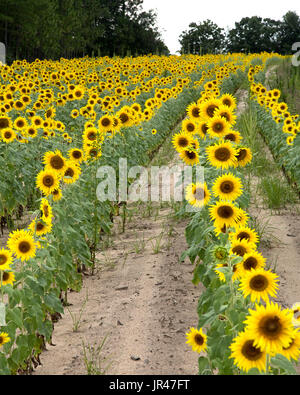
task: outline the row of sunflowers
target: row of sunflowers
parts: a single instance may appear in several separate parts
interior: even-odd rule
[[[288,308],[284,308],[271,298],[276,298],[279,287],[279,277],[267,264],[265,257],[259,251],[259,236],[255,229],[249,226],[249,215],[246,210],[250,199],[243,190],[243,180],[246,175],[242,171],[245,166],[251,166],[253,152],[242,143],[243,135],[235,129],[237,104],[235,97],[219,89],[219,82],[215,80],[205,84],[205,89],[198,100],[187,107],[187,117],[182,124],[184,130],[174,135],[173,145],[182,160],[187,164],[193,166],[203,166],[205,170],[205,181],[196,181],[186,187],[186,207],[193,207],[194,211],[189,224],[186,229],[186,239],[189,247],[182,255],[182,259],[188,257],[195,265],[193,282],[197,285],[201,282],[205,288],[199,297],[198,306],[199,321],[197,327],[193,327],[186,333],[187,343],[194,351],[199,353],[199,374],[296,374],[296,367],[300,353],[300,304],[296,303]],[[273,91],[268,95],[261,85],[252,83],[252,75],[262,70],[267,59],[263,59],[262,65],[250,66],[248,74],[251,84],[251,92],[262,93],[257,97],[261,102],[267,95],[270,99],[266,103],[277,103],[281,92]],[[194,129],[185,130],[185,124],[194,123]],[[282,116],[276,110],[276,117]]]

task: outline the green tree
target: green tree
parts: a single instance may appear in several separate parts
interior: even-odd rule
[[[189,24],[189,29],[185,31],[180,35],[179,40],[181,47],[181,53],[192,53],[196,54],[217,53],[222,52],[224,48],[224,40],[225,38],[224,29],[219,27],[213,22],[211,20],[207,20],[198,24],[193,22]]]

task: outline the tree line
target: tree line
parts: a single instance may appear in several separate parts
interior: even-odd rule
[[[169,52],[161,37],[157,24],[155,11],[151,10],[147,12],[143,10],[143,0],[0,0],[0,41],[5,43],[8,63],[16,59],[25,59],[29,60],[49,58],[53,59],[77,57],[86,55],[93,56],[117,56],[153,54],[168,54]]]
[[[208,20],[198,23],[193,22],[189,24],[189,29],[185,31],[180,35],[179,40],[181,47],[181,53],[190,53],[201,54],[212,53],[235,52],[249,53],[272,52],[283,54],[292,54],[292,45],[296,42],[300,42],[300,18],[296,12],[290,11],[283,16],[282,20],[275,20],[268,18],[263,18],[256,16],[243,18],[238,22],[236,22],[234,28],[227,30],[220,27],[212,21]]]

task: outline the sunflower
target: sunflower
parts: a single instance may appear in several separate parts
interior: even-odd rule
[[[27,120],[25,118],[21,117],[17,117],[14,122],[14,128],[21,131],[22,130],[26,128],[27,126],[28,128]]]
[[[175,134],[172,139],[172,143],[175,148],[178,152],[180,152],[186,149],[192,144],[193,138],[190,134],[182,132]]]
[[[57,202],[58,201],[62,198],[62,192],[60,188],[56,188],[56,190],[55,188],[51,194],[53,199],[53,201]]]
[[[93,144],[91,143],[98,144],[101,138],[100,135],[98,131],[95,127],[90,127],[86,129],[83,134],[83,144],[87,144],[88,143]],[[101,131],[104,132],[104,130]]]
[[[254,346],[258,347],[262,350],[272,355],[282,352],[283,347],[288,348],[294,336],[294,329],[292,323],[293,312],[289,309],[281,309],[281,307],[273,302],[267,302],[266,306],[255,304],[256,310],[249,309],[249,314],[244,322],[246,325],[246,330],[254,339]]]
[[[221,105],[215,112],[214,116],[217,117],[221,117],[225,118],[228,124],[232,126],[233,125],[236,123],[236,115],[234,115],[233,111],[234,110],[229,107],[225,105]]]
[[[41,219],[48,224],[52,222],[53,215],[52,210],[52,208],[49,203],[47,199],[43,198],[41,201],[40,207],[41,215]]]
[[[182,129],[184,133],[187,133],[192,134],[196,133],[197,129],[197,125],[195,121],[191,119],[184,119],[182,122]]]
[[[109,130],[113,129],[114,121],[113,117],[111,116],[105,115],[101,117],[98,122],[99,131],[101,132],[105,132]]]
[[[202,121],[197,124],[197,129],[196,133],[200,135],[199,136],[203,139],[205,139],[208,131],[208,126],[206,121]]]
[[[300,334],[299,329],[294,329],[292,336],[293,337],[290,343],[287,347],[283,347],[281,352],[279,353],[283,355],[288,359],[290,360],[292,359],[296,361],[298,361],[300,354]]]
[[[231,109],[235,109],[236,107],[236,98],[229,94],[225,94],[220,97],[220,102],[224,105],[230,108]]]
[[[200,106],[196,103],[192,103],[187,107],[187,111],[188,117],[194,120],[199,120],[201,116],[200,113]]]
[[[11,263],[13,262],[12,253],[8,250],[2,248],[1,250],[0,248],[0,270],[5,270],[9,269]]]
[[[13,284],[15,281],[15,277],[13,272],[9,271],[3,271],[2,274],[2,286],[8,285],[13,285]]]
[[[239,166],[245,167],[249,162],[250,163],[252,159],[252,153],[250,148],[246,147],[241,147],[237,149],[236,158],[238,167]]]
[[[216,110],[220,107],[221,103],[219,100],[215,99],[211,99],[204,101],[200,106],[200,111],[201,117],[202,119],[207,121],[211,118],[213,118]]]
[[[67,167],[65,172],[63,176],[63,181],[67,184],[71,184],[77,181],[81,173],[81,170],[78,164],[72,161],[67,161]]]
[[[45,165],[45,170],[51,170],[59,175],[60,175],[65,172],[66,168],[66,159],[65,159],[60,151],[56,150],[55,152],[49,151],[45,153],[43,160],[43,162],[46,166]]]
[[[208,159],[211,165],[218,168],[227,169],[227,168],[232,166],[236,166],[237,161],[236,158],[236,151],[232,144],[229,142],[225,142],[221,140],[220,142],[206,148],[206,151]]]
[[[34,235],[35,234],[38,236],[42,236],[50,232],[51,232],[52,226],[51,222],[45,222],[42,220],[33,220],[29,226],[28,227],[29,231]]]
[[[198,153],[188,149],[184,149],[186,150],[182,150],[179,155],[180,155],[181,159],[183,159],[186,164],[192,166],[197,164],[198,162],[199,164],[199,157]]]
[[[255,250],[250,251],[252,252],[246,253],[243,257],[243,261],[238,264],[239,268],[240,269],[241,269],[243,275],[245,275],[245,274],[253,269],[257,270],[258,269],[265,267],[266,261],[266,259],[262,256],[263,255]]]
[[[194,206],[199,208],[205,206],[203,205],[207,205],[210,199],[210,193],[207,187],[206,183],[195,183],[197,184],[192,183],[186,187],[186,196],[185,196],[188,203]]]
[[[244,240],[240,240],[232,241],[231,246],[230,252],[233,254],[243,257],[244,256],[247,254],[251,253],[252,251],[256,250],[256,245],[247,241],[248,240],[242,239]]]
[[[77,118],[80,114],[78,110],[79,109],[73,109],[71,112],[71,116],[73,119]]]
[[[243,226],[246,226],[248,222],[249,218],[249,216],[243,209],[239,208],[238,209],[238,215],[235,221],[235,223],[234,228],[236,229]]]
[[[240,179],[241,178],[235,177],[232,173],[228,173],[218,177],[215,181],[212,189],[215,196],[221,199],[222,200],[227,200],[232,201],[237,199],[242,193],[242,183]]]
[[[219,228],[226,226],[227,228],[232,226],[233,225],[238,214],[237,207],[232,204],[231,202],[226,202],[220,201],[215,204],[216,205],[211,206],[209,210],[211,219],[214,220],[216,226]]]
[[[76,163],[80,163],[79,164],[83,161],[84,155],[83,151],[81,149],[73,148],[74,149],[70,149],[68,153],[69,158]]]
[[[47,196],[53,192],[54,190],[59,188],[59,179],[56,172],[49,168],[42,171],[37,175],[36,184],[39,189],[43,192],[43,194]]]
[[[268,296],[275,297],[278,287],[277,283],[278,281],[278,276],[270,271],[267,271],[263,269],[252,269],[249,271],[242,277],[240,281],[240,285],[239,289],[242,291],[245,298],[250,295],[251,299],[251,303],[256,301],[260,302],[260,297],[266,302],[270,301]]]
[[[32,138],[35,138],[36,137],[38,133],[37,128],[33,126],[29,126],[26,130],[27,137],[28,136]]]
[[[251,243],[256,244],[258,243],[259,239],[258,235],[256,231],[248,227],[244,226],[237,228],[235,232],[230,234],[230,239],[233,241],[241,240],[245,240]]]
[[[11,128],[1,129],[1,136],[3,141],[8,144],[15,140],[17,136],[13,129]]]
[[[36,244],[33,237],[29,231],[23,230],[16,239],[11,245],[11,250],[14,255],[23,262],[35,257],[36,253]]]
[[[231,354],[229,358],[234,358],[234,364],[240,369],[246,372],[253,368],[257,368],[260,372],[264,372],[266,368],[266,352],[261,350],[261,348],[254,344],[254,337],[247,332],[240,332],[233,340],[230,346]]]
[[[204,353],[207,349],[207,337],[203,332],[202,327],[198,330],[192,327],[191,327],[189,332],[185,334],[187,339],[186,344],[189,344],[192,348],[192,350],[199,353],[203,351]]]
[[[210,137],[215,138],[215,137],[219,138],[223,137],[228,133],[230,125],[229,124],[224,117],[219,116],[215,115],[214,117],[209,119],[207,122],[208,129],[208,133]]]
[[[2,129],[11,128],[12,126],[12,122],[10,118],[6,116],[0,116],[0,132]]]
[[[10,342],[11,339],[10,338],[8,334],[9,333],[1,332],[0,335],[0,347],[1,347],[5,344],[9,342]]]
[[[296,327],[300,326],[300,304],[299,302],[295,302],[297,303],[294,303],[291,309],[293,312],[293,317],[292,322],[293,320],[293,325]]]

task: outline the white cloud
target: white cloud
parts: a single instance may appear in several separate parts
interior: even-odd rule
[[[240,0],[209,0],[205,1],[201,0],[144,0],[143,10],[156,9],[158,16],[158,24],[162,33],[163,38],[171,53],[175,53],[180,47],[178,39],[182,31],[186,30],[191,22],[200,22],[209,19],[221,27],[226,28],[232,28],[234,24],[244,17],[259,16],[266,18],[281,19],[288,10],[295,11],[300,15],[300,4],[299,0],[286,0],[282,2],[266,0],[252,0],[248,2]]]

